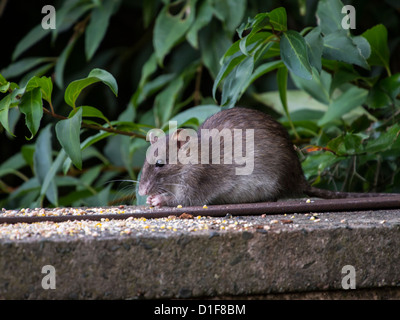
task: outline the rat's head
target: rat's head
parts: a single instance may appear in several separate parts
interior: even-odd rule
[[[183,165],[177,158],[177,151],[180,150],[187,141],[179,141],[178,136],[182,129],[179,129],[170,135],[165,135],[161,130],[153,130],[149,132],[148,139],[151,144],[146,153],[146,158],[142,169],[139,187],[139,195],[143,196],[146,195],[176,194],[177,188],[182,171]]]

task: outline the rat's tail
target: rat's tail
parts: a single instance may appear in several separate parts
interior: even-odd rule
[[[326,199],[331,199],[352,198],[366,198],[370,197],[391,196],[396,194],[384,193],[368,193],[338,192],[327,190],[316,188],[311,186],[307,186],[307,187],[304,191],[305,194],[312,197],[316,197]]]

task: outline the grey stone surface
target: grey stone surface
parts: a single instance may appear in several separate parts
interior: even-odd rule
[[[293,218],[281,215],[240,217],[249,222],[250,227],[237,230],[210,229],[197,231],[133,232],[127,235],[104,233],[97,237],[70,237],[54,236],[47,238],[38,236],[21,240],[0,239],[0,299],[90,299],[187,298],[243,297],[248,298],[345,298],[399,298],[400,278],[400,210],[373,211],[318,214],[317,222],[310,220],[311,215],[297,215]],[[343,290],[341,285],[343,276],[342,267],[346,265],[354,266],[356,273],[356,290]],[[56,271],[56,289],[43,289],[41,283],[44,276],[41,272],[43,265],[53,265]]]

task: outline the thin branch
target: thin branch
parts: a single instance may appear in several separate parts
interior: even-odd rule
[[[203,69],[202,65],[199,65],[197,69],[197,72],[195,84],[195,90],[193,95],[194,101],[194,105],[196,106],[200,104],[201,94],[200,89],[202,74],[202,69]]]
[[[1,17],[3,13],[8,1],[6,0],[1,0],[0,3],[0,17]]]
[[[90,124],[82,122],[81,126],[89,129],[105,131],[111,133],[117,134],[144,139],[146,139],[146,136],[132,132],[124,131],[116,129],[103,127],[102,126]],[[64,120],[68,119],[67,117],[54,113],[43,107],[44,112],[49,115],[57,119]]]

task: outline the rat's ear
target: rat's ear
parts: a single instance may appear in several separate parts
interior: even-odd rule
[[[178,149],[179,149],[189,140],[187,139],[184,141],[179,140],[179,135],[182,130],[186,130],[182,128],[179,129],[175,130],[172,134],[170,140],[176,143]]]
[[[151,131],[149,133],[149,139],[148,139],[152,145],[153,144],[156,142],[157,142],[158,138],[158,136],[153,133],[155,132]]]
[[[158,136],[157,136],[152,132],[151,131],[149,138],[150,136],[150,143],[153,144],[158,140]]]

